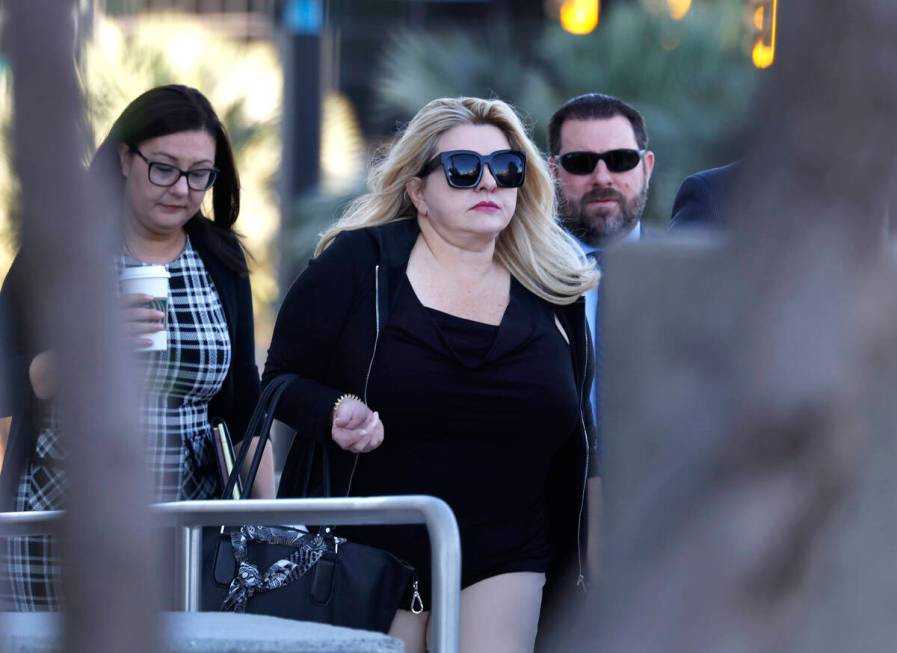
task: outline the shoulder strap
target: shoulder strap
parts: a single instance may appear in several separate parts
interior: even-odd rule
[[[297,376],[292,374],[283,374],[271,380],[264,388],[249,422],[222,497],[226,499],[231,497],[241,468],[249,450],[253,438],[258,437],[258,445],[255,451],[251,465],[244,484],[244,499],[251,492],[269,435],[277,404],[286,389]]]

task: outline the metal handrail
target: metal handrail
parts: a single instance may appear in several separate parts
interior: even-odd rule
[[[225,500],[171,502],[152,505],[151,509],[161,525],[177,527],[178,538],[180,603],[184,611],[197,611],[200,603],[201,557],[201,528],[205,526],[232,525],[258,523],[323,523],[338,525],[424,524],[428,532],[431,549],[432,586],[430,630],[432,652],[437,653],[458,653],[460,644],[460,539],[456,520],[449,506],[442,500],[431,496],[409,495],[382,497],[256,500],[229,501]],[[56,534],[62,511],[0,513],[0,536]]]

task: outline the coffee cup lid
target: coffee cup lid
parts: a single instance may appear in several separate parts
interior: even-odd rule
[[[144,265],[140,266],[130,267],[123,269],[120,275],[120,280],[128,280],[148,278],[170,278],[170,274],[164,266],[160,265]]]

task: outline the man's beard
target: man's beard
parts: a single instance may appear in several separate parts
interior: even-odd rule
[[[641,218],[647,201],[648,185],[646,182],[638,194],[628,198],[612,188],[596,188],[588,192],[576,203],[568,202],[562,189],[558,188],[559,211],[564,227],[582,242],[595,246],[605,245],[629,233]],[[618,205],[594,209],[587,215],[588,203],[602,200],[614,200]]]

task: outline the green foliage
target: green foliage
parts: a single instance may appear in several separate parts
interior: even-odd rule
[[[311,258],[322,233],[338,220],[349,203],[367,190],[363,184],[359,183],[351,187],[338,192],[330,192],[321,190],[307,194],[298,199],[293,209],[293,214],[289,229],[281,229],[281,249],[288,254],[282,263],[281,278],[285,291],[291,281],[302,272]]]
[[[741,156],[738,141],[760,73],[753,69],[743,46],[743,8],[739,0],[695,3],[685,19],[674,22],[665,11],[650,11],[641,2],[616,4],[593,34],[585,36],[567,35],[555,22],[547,21],[534,40],[522,43],[511,26],[490,29],[488,40],[469,32],[452,31],[437,33],[403,32],[394,38],[377,88],[381,111],[407,120],[424,104],[435,97],[465,95],[500,97],[516,105],[530,120],[536,142],[546,147],[548,118],[566,99],[586,92],[599,91],[623,98],[644,113],[657,159],[646,219],[662,223],[669,217],[673,196],[683,177],[699,169],[723,164]]]
[[[382,76],[376,88],[381,111],[399,113],[409,117],[428,101],[437,97],[464,95],[507,98],[528,95],[526,85],[542,81],[519,56],[504,54],[515,52],[515,39],[513,31],[506,25],[499,25],[491,32],[487,43],[470,31],[455,31],[440,33],[402,32],[394,36],[389,50],[385,57]]]

